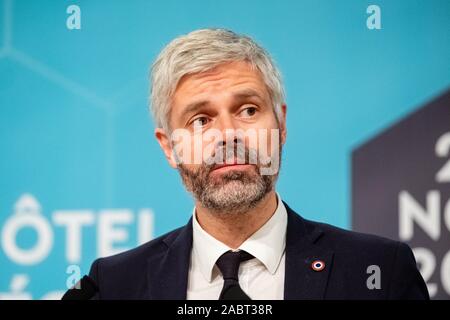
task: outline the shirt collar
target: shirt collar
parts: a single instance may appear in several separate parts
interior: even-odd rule
[[[251,254],[261,262],[271,274],[275,273],[278,267],[285,249],[286,239],[287,217],[287,211],[277,192],[277,207],[271,218],[259,229],[248,238],[238,249],[246,251]],[[227,251],[232,249],[209,234],[201,227],[197,220],[194,206],[193,213],[193,252],[194,258],[198,264],[200,271],[208,282],[211,282],[213,278],[213,269],[218,258]]]

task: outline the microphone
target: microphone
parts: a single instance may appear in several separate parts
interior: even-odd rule
[[[61,300],[91,300],[94,296],[99,290],[94,280],[88,276],[86,274],[82,279],[77,282],[77,284],[66,292],[63,296]]]

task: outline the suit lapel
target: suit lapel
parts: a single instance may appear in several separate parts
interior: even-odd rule
[[[285,204],[288,214],[288,222],[286,238],[286,251],[285,274],[284,297],[286,300],[307,299],[324,299],[328,280],[333,260],[333,252],[316,244],[323,232],[317,227],[308,227],[303,219]],[[315,271],[311,265],[315,260],[325,263],[325,268],[320,271]]]
[[[188,273],[190,262],[190,256],[192,245],[192,217],[186,226],[181,229],[179,233],[169,235],[164,241],[167,246],[166,250],[164,250],[159,254],[153,256],[148,259],[148,298],[158,300],[186,300]]]

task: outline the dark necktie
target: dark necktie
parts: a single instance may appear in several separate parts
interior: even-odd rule
[[[242,290],[239,284],[238,275],[239,267],[241,262],[255,258],[250,254],[243,250],[234,252],[230,251],[225,252],[222,256],[220,256],[216,263],[223,276],[224,280],[223,288],[219,297],[219,300],[251,300],[249,296]]]

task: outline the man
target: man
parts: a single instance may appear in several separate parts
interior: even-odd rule
[[[98,259],[93,263],[90,274],[99,289],[96,298],[103,299],[429,299],[427,288],[418,270],[411,249],[405,244],[382,238],[348,231],[324,224],[305,220],[290,208],[275,190],[282,147],[286,140],[286,107],[281,76],[268,53],[250,38],[224,29],[206,29],[193,32],[174,40],[163,49],[152,68],[151,106],[156,126],[155,135],[170,165],[179,171],[184,184],[195,200],[195,208],[188,224],[132,250],[110,257]]]

